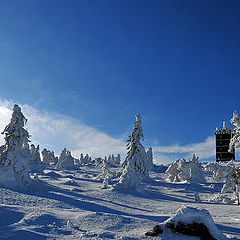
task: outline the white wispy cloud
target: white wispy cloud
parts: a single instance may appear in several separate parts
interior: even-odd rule
[[[24,114],[28,120],[27,124],[27,128],[31,136],[31,141],[35,144],[39,144],[43,148],[45,147],[56,152],[57,154],[65,147],[72,151],[74,157],[79,157],[81,152],[89,154],[94,157],[102,157],[111,154],[116,154],[120,153],[122,156],[126,156],[126,147],[125,149],[126,142],[122,139],[114,138],[96,128],[84,124],[70,117],[60,114],[52,113],[41,111],[26,104],[20,105]],[[168,163],[175,159],[182,157],[189,157],[194,153],[201,158],[208,158],[213,157],[215,153],[214,142],[214,137],[208,137],[204,142],[185,145],[185,146],[178,145],[166,146],[157,146],[153,147],[154,155],[154,161],[158,163]],[[14,103],[10,100],[0,100],[0,131],[2,131],[9,121],[11,117],[12,110]],[[3,135],[0,138],[0,144],[4,143]]]
[[[193,154],[195,154],[201,159],[205,159],[214,158],[215,154],[215,140],[213,136],[209,136],[205,141],[198,143],[194,143],[186,145],[181,145],[161,146],[157,146],[153,148],[157,161],[162,161],[160,160],[161,158],[163,162],[170,162],[179,158],[191,158]]]

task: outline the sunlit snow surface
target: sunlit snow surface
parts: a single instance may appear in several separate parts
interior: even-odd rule
[[[164,180],[167,177],[162,172],[151,172],[151,180],[147,181],[137,190],[119,191],[108,189],[101,189],[102,181],[96,178],[100,173],[102,169],[92,166],[85,166],[78,170],[61,171],[52,169],[45,170],[43,174],[39,176],[41,182],[32,190],[27,193],[19,192],[3,188],[0,189],[0,239],[18,240],[71,239],[119,239],[132,240],[136,239],[189,240],[199,239],[195,237],[188,237],[171,233],[166,233],[156,238],[146,237],[144,233],[160,223],[175,215],[177,209],[183,205],[193,207],[203,208],[208,210],[217,226],[230,239],[240,239],[240,206],[215,203],[210,203],[206,200],[213,194],[219,192],[221,188],[221,183],[213,183],[208,180],[207,184],[169,183]],[[195,203],[194,194],[197,191],[200,195],[203,203]]]

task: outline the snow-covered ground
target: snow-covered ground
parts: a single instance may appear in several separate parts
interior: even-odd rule
[[[101,172],[101,167],[85,166],[75,170],[56,170],[52,169],[44,170],[44,174],[39,176],[40,182],[38,187],[30,192],[19,192],[3,188],[0,189],[0,239],[18,240],[25,239],[29,240],[58,239],[123,239],[127,240],[134,239],[193,240],[199,238],[195,237],[188,237],[181,235],[167,236],[147,237],[143,234],[151,229],[156,225],[166,220],[170,217],[174,215],[179,207],[184,206],[196,207],[206,209],[211,213],[214,221],[219,229],[230,238],[236,239],[240,239],[240,206],[231,204],[210,203],[206,200],[215,193],[220,192],[222,184],[218,183],[213,183],[209,180],[204,184],[174,183],[169,183],[165,181],[167,175],[157,172],[150,172],[151,179],[143,183],[138,190],[129,190],[123,191],[108,189],[101,189],[102,183],[97,177]],[[201,203],[195,203],[195,192],[198,192],[202,201]]]

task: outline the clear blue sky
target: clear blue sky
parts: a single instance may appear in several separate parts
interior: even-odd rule
[[[166,145],[177,143],[186,144],[200,142],[212,135],[215,128],[221,126],[221,120],[230,118],[234,110],[239,111],[240,73],[240,4],[238,0],[227,1],[216,0],[208,1],[151,0],[147,1],[77,0],[66,1],[56,0],[47,1],[35,0],[0,0],[0,98],[28,104],[39,109],[65,114],[97,128],[116,138],[131,130],[135,114],[140,113],[143,117],[143,127],[147,143]]]

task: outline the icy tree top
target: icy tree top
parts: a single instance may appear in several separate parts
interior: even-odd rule
[[[235,111],[233,112],[233,116],[231,120],[230,119],[231,124],[237,127],[238,130],[240,127],[240,121],[238,113]]]
[[[9,146],[16,145],[20,147],[27,147],[28,145],[29,139],[28,141],[29,135],[28,131],[24,129],[24,125],[26,124],[27,120],[23,114],[22,115],[21,108],[17,105],[15,104],[13,108],[13,112],[11,120],[9,124],[7,125],[2,133],[3,134],[5,134],[6,146]]]
[[[141,115],[138,114],[135,116],[136,118],[134,125],[133,130],[130,136],[129,141],[131,143],[135,144],[139,144],[141,139],[145,138],[144,137],[142,129],[142,126]]]

